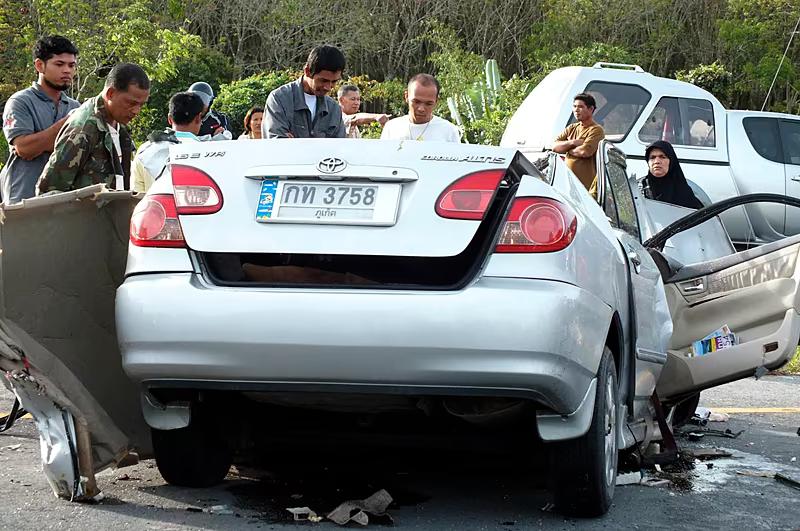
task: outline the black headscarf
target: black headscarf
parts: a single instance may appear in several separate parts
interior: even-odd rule
[[[654,149],[658,149],[664,152],[670,160],[667,174],[660,178],[652,175],[649,171],[644,181],[645,190],[649,190],[648,197],[660,201],[695,209],[703,208],[703,204],[697,199],[686,180],[673,147],[669,142],[659,140],[649,145],[645,151],[645,158],[648,162],[650,153]]]

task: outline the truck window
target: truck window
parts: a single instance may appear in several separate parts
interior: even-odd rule
[[[780,120],[780,132],[782,143],[784,159],[785,164],[800,165],[800,121],[784,120]]]
[[[753,117],[747,117],[743,119],[743,125],[748,138],[755,151],[762,157],[768,160],[779,163],[783,163],[783,156],[778,126],[778,120],[773,118]]]
[[[648,144],[658,140],[663,140],[675,145],[680,145],[712,147],[716,145],[713,107],[710,101],[699,99],[667,97],[662,97],[639,132],[639,139]]]
[[[638,85],[593,81],[586,86],[584,91],[594,96],[597,105],[594,115],[594,120],[604,128],[605,138],[612,142],[620,142],[624,140],[639,117],[643,109],[651,99],[650,93]],[[567,125],[575,122],[575,117],[571,116]]]

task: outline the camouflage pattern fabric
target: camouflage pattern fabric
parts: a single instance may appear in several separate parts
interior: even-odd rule
[[[129,181],[132,146],[130,135],[123,125],[119,129],[123,163],[116,155],[113,142],[106,118],[106,112],[103,97],[97,96],[86,101],[70,115],[56,138],[55,147],[39,179],[37,187],[39,194],[54,191],[68,191],[96,184],[104,183],[113,189],[116,175],[124,175],[126,187]]]

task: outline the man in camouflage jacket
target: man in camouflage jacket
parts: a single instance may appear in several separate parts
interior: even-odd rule
[[[102,94],[88,100],[71,114],[57,136],[54,149],[39,179],[38,194],[54,191],[68,191],[96,184],[103,183],[112,188],[116,188],[115,181],[118,175],[123,179],[125,189],[129,188],[131,158],[133,143],[125,125],[138,114],[149,95],[149,79],[139,65],[122,63],[115,66],[107,77]]]

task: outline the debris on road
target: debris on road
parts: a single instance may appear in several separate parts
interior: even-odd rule
[[[642,474],[641,470],[636,472],[633,472],[621,474],[618,474],[616,481],[616,486],[621,486],[635,484],[639,484],[642,480]]]
[[[215,505],[208,508],[203,509],[203,512],[206,512],[210,514],[225,515],[232,515],[235,513],[226,505]]]
[[[781,473],[776,473],[774,477],[779,482],[786,485],[796,489],[800,490],[800,480],[790,477]]]
[[[640,484],[644,486],[653,487],[661,487],[668,486],[672,483],[669,479],[650,477],[642,480]]]
[[[688,456],[702,461],[712,459],[731,457],[734,455],[730,452],[715,448],[699,448],[695,449],[687,449],[683,452]]]
[[[736,474],[750,477],[754,477],[775,478],[775,472],[756,470],[737,470]]]
[[[686,437],[691,441],[697,441],[702,439],[703,437],[708,436],[736,439],[746,430],[741,430],[734,432],[730,429],[721,430],[704,427],[696,429],[692,429],[689,431],[681,431],[680,434]]]
[[[327,518],[340,525],[344,525],[352,521],[357,523],[363,526],[369,524],[369,519],[368,514],[380,517],[388,517],[391,522],[391,517],[386,513],[386,509],[393,499],[385,489],[381,489],[369,497],[363,500],[355,500],[347,501],[341,504],[327,515]]]
[[[709,422],[728,422],[730,419],[730,415],[726,413],[720,413],[712,411],[708,418]]]
[[[790,459],[790,463],[791,462],[793,463],[797,461],[797,457],[793,457]]]
[[[793,488],[800,490],[800,480],[791,477],[782,473],[778,472],[755,470],[737,470],[736,473],[740,475],[752,477],[774,478],[778,482]]]
[[[0,450],[8,450],[13,451],[17,450],[21,448],[22,444],[16,444],[12,445],[8,445],[4,447],[0,448]]]
[[[295,521],[308,521],[316,523],[320,522],[323,518],[319,516],[312,510],[308,507],[295,507],[285,509],[291,513]]]

